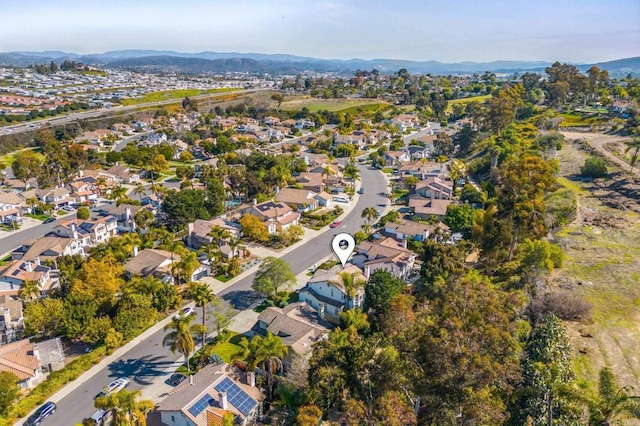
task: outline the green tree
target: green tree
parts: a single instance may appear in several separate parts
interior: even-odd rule
[[[277,109],[279,110],[280,107],[284,99],[284,97],[283,95],[279,93],[276,93],[271,96],[271,99],[277,102]]]
[[[351,272],[347,270],[341,272],[336,275],[329,281],[344,288],[347,297],[346,304],[346,309],[356,308],[356,301],[355,297],[358,289],[362,287],[367,281],[364,275],[358,270],[355,272]]]
[[[273,335],[268,331],[266,337],[262,339],[258,348],[256,356],[262,365],[267,377],[267,384],[269,391],[268,395],[270,400],[272,399],[274,380],[274,376],[278,373],[282,373],[283,365],[283,359],[288,355],[288,348],[283,342],[281,337]]]
[[[598,178],[606,176],[608,172],[605,160],[602,157],[593,156],[586,159],[584,164],[580,170],[581,175],[587,177]]]
[[[11,372],[5,371],[0,371],[0,415],[6,415],[16,400],[20,393],[20,389],[17,383],[19,379],[16,375]]]
[[[141,426],[145,426],[147,413],[153,409],[154,403],[150,400],[137,400],[141,394],[141,390],[128,391],[124,389],[116,393],[96,398],[94,402],[95,408],[107,410],[112,412],[114,426],[131,426],[136,425]]]
[[[450,227],[453,232],[460,232],[467,238],[470,236],[476,212],[470,205],[466,204],[459,205],[451,204],[447,208],[445,217],[443,221],[446,225]]]
[[[423,243],[422,268],[421,266],[420,274],[424,282],[423,292],[430,298],[442,296],[445,286],[446,281],[458,278],[465,274],[465,266],[464,261],[466,257],[466,246],[463,244],[454,245],[429,239]]]
[[[114,328],[109,328],[104,338],[104,343],[108,351],[111,351],[116,348],[120,347],[123,341],[123,334],[119,332]]]
[[[206,308],[208,305],[216,300],[216,296],[206,283],[200,282],[192,282],[187,286],[186,293],[187,297],[193,300],[197,306],[202,308],[202,326],[205,331],[202,335],[202,345],[204,348],[207,330],[206,323]]]
[[[625,416],[628,418],[640,419],[640,396],[631,394],[635,388],[628,386],[619,386],[610,368],[605,367],[600,370],[598,393],[584,396],[582,398],[588,405],[590,416],[590,425],[599,426],[609,426],[614,419]]]
[[[64,304],[62,300],[49,297],[44,299],[35,301],[27,304],[24,310],[25,333],[30,336],[35,335],[48,336],[61,334],[62,330],[61,322],[63,315],[63,308]]]
[[[90,218],[90,212],[88,208],[86,207],[82,206],[78,208],[77,213],[77,218],[81,220],[86,220]]]
[[[575,378],[571,365],[571,350],[567,335],[561,321],[556,316],[549,316],[533,329],[530,335],[525,348],[525,356],[522,362],[522,382],[515,393],[516,399],[514,412],[512,416],[511,423],[515,425],[525,424],[528,417],[533,420],[533,425],[548,425],[552,424],[563,425],[578,424],[579,412],[571,399],[565,396],[573,383]]]
[[[162,210],[167,214],[167,223],[170,229],[177,230],[198,219],[210,219],[210,214],[207,208],[207,202],[205,197],[205,193],[201,190],[195,189],[185,189],[180,191],[172,190],[167,193],[163,198]]]
[[[94,345],[98,345],[105,342],[107,335],[111,329],[116,330],[112,328],[112,323],[111,319],[107,316],[103,316],[98,318],[92,318],[86,328],[82,337],[82,341]]]
[[[370,276],[365,288],[364,309],[367,314],[375,320],[371,323],[376,324],[380,322],[375,319],[379,319],[386,314],[389,305],[393,297],[401,293],[405,285],[403,281],[395,277],[389,272],[385,270],[378,269]]]
[[[42,161],[34,151],[30,150],[22,151],[17,154],[13,163],[12,164],[12,170],[15,178],[25,183],[30,179],[36,177],[42,169]]]
[[[18,293],[20,297],[23,302],[27,303],[36,299],[40,297],[40,282],[35,280],[25,280]]]
[[[70,293],[65,297],[64,302],[62,320],[62,325],[65,330],[65,334],[68,338],[73,339],[80,338],[90,324],[91,320],[95,317],[99,307],[98,302],[90,296],[85,294]]]
[[[165,326],[164,330],[170,330],[168,334],[166,334],[163,340],[163,345],[168,345],[173,353],[180,352],[185,358],[185,363],[188,374],[190,371],[189,359],[195,348],[194,340],[191,331],[191,323],[196,317],[195,312],[186,316],[175,316],[170,323]]]
[[[633,170],[638,161],[640,157],[640,137],[635,137],[632,141],[626,142],[626,146],[625,153],[633,152],[630,159],[631,171],[633,174]]]
[[[282,259],[273,257],[266,257],[263,261],[255,275],[252,285],[252,289],[264,295],[269,299],[275,302],[288,290],[295,284],[296,278],[289,263]]]
[[[322,418],[323,413],[321,409],[314,405],[307,405],[299,408],[296,418],[296,424],[299,426],[317,426],[320,422]]]
[[[375,207],[368,207],[364,208],[361,214],[361,218],[363,218],[368,222],[366,223],[370,223],[375,220],[378,216],[377,212]]]
[[[453,153],[455,148],[451,136],[445,132],[440,132],[437,136],[434,142],[434,147],[437,151],[443,155],[447,156],[451,156]]]

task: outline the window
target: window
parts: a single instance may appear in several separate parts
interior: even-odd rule
[[[335,289],[331,288],[331,297],[335,296],[334,295],[334,290]]]

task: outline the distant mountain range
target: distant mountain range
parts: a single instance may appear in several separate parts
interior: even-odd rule
[[[362,60],[358,59],[345,60],[321,59],[284,54],[239,53],[235,52],[216,52],[184,53],[172,51],[142,50],[120,50],[97,54],[81,55],[57,51],[29,52],[12,52],[0,53],[0,64],[20,66],[53,61],[59,63],[67,59],[90,65],[172,71],[191,73],[200,73],[204,72],[295,73],[305,71],[350,73],[356,70],[371,70],[375,68],[384,73],[393,72],[405,67],[410,73],[454,74],[482,73],[486,71],[500,73],[511,73],[529,71],[541,72],[552,63],[537,61],[510,61],[445,63],[436,61],[418,61],[383,59]],[[585,71],[594,65],[607,70],[613,75],[640,74],[640,57],[636,57],[593,64],[576,64],[581,71]]]

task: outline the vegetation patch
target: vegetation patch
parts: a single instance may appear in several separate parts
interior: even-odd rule
[[[129,105],[136,105],[145,103],[158,102],[176,99],[183,99],[187,97],[193,97],[201,95],[230,92],[242,90],[238,88],[220,88],[218,89],[210,89],[206,90],[194,89],[180,89],[150,93],[140,98],[126,99],[122,100],[121,104],[126,106]]]
[[[306,99],[300,99],[287,101],[283,102],[280,109],[284,111],[297,111],[306,108],[311,112],[326,110],[330,112],[344,112],[344,110],[353,109],[354,112],[358,108],[365,110],[371,111],[372,109],[376,110],[388,105],[388,104],[377,99],[317,99],[310,98]]]
[[[479,96],[470,97],[466,98],[454,99],[448,101],[447,106],[446,112],[452,112],[453,108],[453,105],[457,104],[466,105],[470,103],[475,102],[483,103],[491,97],[491,95],[481,95]]]

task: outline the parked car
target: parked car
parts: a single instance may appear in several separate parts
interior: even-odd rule
[[[170,378],[167,379],[165,383],[172,386],[176,386],[183,382],[186,378],[183,374],[177,373],[170,375]]]
[[[48,218],[42,223],[46,224],[54,222],[56,219],[54,217],[50,217]]]
[[[26,426],[34,426],[38,425],[47,417],[51,415],[56,411],[57,407],[55,403],[51,402],[47,402],[41,406],[34,414],[29,417],[25,423]]]
[[[191,315],[194,311],[195,310],[191,307],[186,307],[177,314],[176,315],[175,317],[177,318],[184,317]]]
[[[334,221],[334,222],[330,224],[330,228],[335,228],[339,227],[342,223],[342,221]]]
[[[358,191],[358,194],[364,194],[364,188],[362,187],[360,187]]]
[[[111,410],[98,409],[90,418],[83,421],[83,425],[88,424],[92,426],[103,426],[110,425],[113,415]]]
[[[128,378],[124,377],[119,377],[108,384],[96,397],[106,396],[119,391],[127,387],[130,382]]]
[[[71,206],[64,206],[63,205],[62,210],[69,212],[71,212],[75,209]]]

